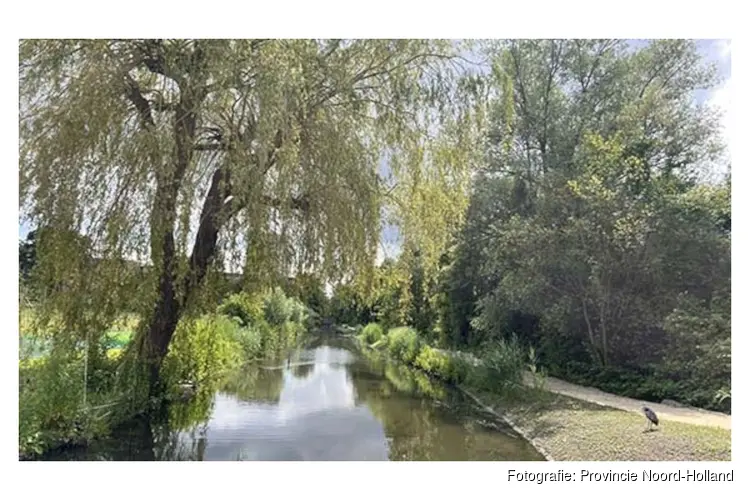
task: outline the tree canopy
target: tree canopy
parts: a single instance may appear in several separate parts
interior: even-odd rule
[[[421,200],[440,197],[444,207],[452,200],[433,186],[461,191],[466,164],[449,160],[470,147],[467,139],[477,102],[457,96],[476,92],[476,85],[459,84],[458,45],[444,40],[23,40],[20,46],[20,198],[32,223],[77,231],[90,237],[97,255],[106,261],[127,257],[153,263],[150,284],[142,293],[143,308],[151,317],[147,331],[155,360],[163,357],[178,319],[194,299],[212,265],[241,267],[250,283],[273,283],[293,270],[318,272],[335,280],[372,265],[378,240],[382,204],[389,199],[397,215],[418,229],[415,204],[403,202],[405,194],[422,193]],[[397,183],[386,191],[377,169],[386,151]],[[433,219],[427,239],[440,232]]]
[[[598,370],[624,368],[659,372],[662,382],[647,391],[652,398],[657,391],[686,394],[702,405],[711,405],[714,392],[729,385],[728,326],[729,311],[731,214],[729,178],[715,175],[725,166],[717,110],[695,102],[694,92],[717,84],[713,68],[702,61],[693,42],[682,40],[656,41],[634,51],[623,41],[601,40],[502,41],[489,46],[498,92],[491,105],[486,162],[475,178],[466,224],[459,235],[445,283],[449,299],[442,318],[445,337],[462,346],[516,333],[539,349],[546,364],[567,377],[571,367],[592,365]],[[702,359],[713,369],[678,375],[675,367],[688,362],[684,351],[695,343],[713,346]],[[699,316],[713,325],[694,340],[687,340],[685,329],[694,329]],[[682,389],[668,388],[666,380]]]

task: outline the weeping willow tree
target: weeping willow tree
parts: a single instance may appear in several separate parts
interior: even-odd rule
[[[97,270],[70,282],[78,285],[43,297],[52,308],[64,306],[63,296],[85,297],[74,317],[92,317],[113,309],[122,298],[137,293],[143,319],[133,350],[140,366],[147,366],[153,389],[178,321],[194,307],[217,270],[242,269],[247,283],[258,286],[294,271],[313,272],[334,280],[371,267],[378,244],[381,206],[397,195],[385,196],[386,187],[377,172],[385,150],[390,152],[396,178],[410,180],[467,168],[444,152],[432,162],[421,154],[433,138],[457,138],[452,146],[465,147],[460,124],[467,121],[473,105],[457,83],[461,71],[456,43],[428,40],[33,40],[20,42],[20,198],[24,215],[34,224],[85,234],[91,241]],[[123,288],[120,269],[127,260],[143,262],[146,270],[136,290]],[[432,197],[448,207],[450,200],[424,188],[423,205]],[[45,275],[52,281],[70,270],[58,265]],[[397,205],[414,220],[407,195]],[[48,248],[64,248],[65,240]]]

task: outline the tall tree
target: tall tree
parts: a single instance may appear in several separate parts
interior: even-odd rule
[[[694,104],[694,91],[711,87],[716,81],[713,68],[703,63],[693,42],[685,40],[654,41],[637,50],[618,40],[534,40],[491,42],[486,49],[493,63],[495,97],[490,112],[486,165],[474,177],[470,209],[447,286],[461,300],[454,303],[448,319],[456,338],[469,339],[468,325],[478,306],[481,313],[474,323],[483,334],[503,335],[513,311],[532,312],[542,317],[542,327],[559,332],[588,332],[579,344],[587,346],[592,358],[605,365],[613,350],[632,361],[640,341],[651,337],[677,299],[674,287],[656,288],[654,284],[684,286],[701,283],[707,296],[727,276],[722,264],[706,265],[676,244],[690,225],[679,207],[695,196],[693,189],[722,157],[715,109]],[[724,244],[717,232],[701,232],[701,250],[724,262]],[[693,205],[696,228],[705,228],[705,205]]]
[[[21,148],[21,197],[34,221],[86,232],[102,255],[134,256],[154,263],[150,293],[144,296],[145,320],[136,345],[139,359],[148,366],[153,387],[179,319],[188,309],[214,263],[222,266],[227,260],[243,266],[247,275],[258,280],[287,275],[291,267],[312,269],[336,278],[374,261],[382,196],[376,167],[382,151],[391,150],[394,159],[407,158],[394,173],[406,179],[429,168],[416,152],[424,151],[428,129],[434,131],[437,114],[451,124],[467,116],[457,104],[454,82],[457,47],[451,42],[422,40],[28,40],[20,44]]]

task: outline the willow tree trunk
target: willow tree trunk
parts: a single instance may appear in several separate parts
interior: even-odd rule
[[[178,324],[191,299],[202,284],[209,268],[216,255],[218,234],[224,224],[246,206],[247,201],[232,200],[232,187],[228,165],[221,165],[213,173],[210,187],[203,204],[200,221],[185,278],[178,277],[174,231],[177,214],[177,200],[179,191],[196,151],[227,151],[229,146],[221,141],[207,146],[196,144],[196,133],[201,105],[210,91],[205,71],[206,55],[199,40],[195,44],[195,50],[187,57],[177,60],[167,58],[161,41],[148,41],[147,49],[141,56],[146,67],[152,72],[173,80],[179,88],[179,102],[167,112],[172,113],[174,145],[172,161],[156,174],[157,189],[151,216],[151,254],[154,265],[159,272],[156,303],[139,335],[138,360],[148,366],[151,393],[158,392],[160,369]],[[125,86],[126,97],[132,102],[138,111],[142,126],[148,131],[156,131],[152,107],[132,78],[126,77]],[[283,138],[282,131],[278,129],[265,162],[265,172],[275,163]],[[293,209],[307,209],[309,205],[303,197],[289,200]],[[246,143],[252,143],[255,128],[251,126]],[[264,199],[264,203],[277,204],[277,200]]]
[[[209,267],[216,254],[218,235],[223,223],[236,213],[238,207],[225,204],[223,200],[227,198],[230,188],[228,171],[220,167],[215,172],[201,212],[201,219],[184,281],[180,283],[176,270],[177,259],[172,231],[166,231],[151,237],[161,240],[161,268],[158,285],[158,298],[144,332],[139,354],[140,359],[148,365],[150,382],[150,391],[152,395],[159,391],[159,372],[180,319],[188,303],[203,283]]]
[[[207,88],[200,78],[204,55],[201,49],[197,47],[184,71],[166,67],[158,42],[154,46],[155,54],[145,61],[151,72],[162,74],[173,79],[179,87],[180,97],[173,111],[173,127],[174,147],[172,161],[162,167],[156,174],[156,191],[151,213],[151,256],[158,273],[157,298],[143,331],[138,346],[138,359],[148,366],[151,394],[158,392],[159,372],[172,338],[189,299],[201,284],[211,261],[216,253],[216,243],[219,229],[223,195],[229,194],[228,176],[221,167],[215,171],[209,191],[206,197],[187,275],[184,282],[179,281],[177,271],[178,256],[176,250],[174,232],[177,215],[177,200],[180,187],[193,159],[199,108],[207,93]],[[135,82],[131,78],[126,85],[127,95],[138,110],[143,126],[148,130],[156,130],[150,104],[143,96]]]

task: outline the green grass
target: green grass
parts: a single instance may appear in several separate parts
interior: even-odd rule
[[[541,400],[522,402],[509,402],[490,392],[483,391],[476,394],[481,400],[500,411],[530,439],[534,444],[558,461],[731,461],[731,431],[719,428],[699,426],[664,420],[656,431],[644,432],[646,425],[645,418],[637,414],[582,401],[565,396],[547,393]]]

